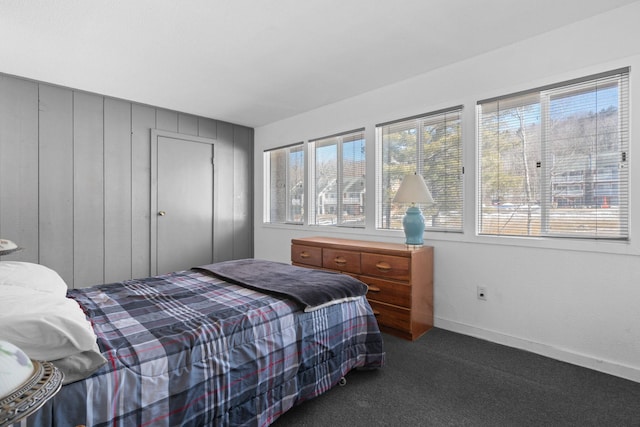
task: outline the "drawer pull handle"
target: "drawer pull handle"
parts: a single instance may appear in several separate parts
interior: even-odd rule
[[[379,271],[386,272],[391,271],[392,268],[390,264],[382,261],[383,262],[380,262],[376,263],[376,267]]]
[[[372,286],[369,286],[368,289],[369,292],[380,292],[381,290],[380,288]]]
[[[301,252],[300,254],[300,258],[309,258],[310,256],[310,254],[306,252]]]
[[[340,256],[341,257],[336,257],[334,260],[335,263],[339,265],[344,265],[348,262],[347,261],[345,258]]]
[[[380,314],[380,312],[376,310],[373,310],[374,317],[375,316],[381,315]]]

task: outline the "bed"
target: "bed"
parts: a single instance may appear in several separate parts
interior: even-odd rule
[[[65,291],[63,302],[50,303],[60,299],[61,286],[59,276],[42,266],[28,265],[28,269],[39,271],[38,285],[26,285],[30,307],[38,306],[40,320],[23,318],[7,323],[26,309],[8,308],[1,320],[0,339],[12,340],[32,358],[50,360],[64,371],[67,378],[59,393],[21,425],[36,426],[237,426],[267,426],[292,407],[323,393],[340,383],[350,370],[381,368],[384,364],[383,342],[374,316],[359,281],[350,282],[351,290],[329,287],[328,296],[305,293],[311,288],[321,288],[326,295],[327,287],[317,285],[347,276],[264,261],[238,260],[152,277]],[[4,262],[0,262],[0,287],[5,305],[24,297],[24,284],[13,282],[29,282],[34,273],[14,274],[11,284],[1,278]],[[20,340],[27,329],[46,341],[44,353],[41,344],[31,349],[33,338]],[[61,312],[73,312],[73,320],[57,320]],[[240,277],[232,277],[238,262],[244,263]],[[263,289],[261,278],[266,275],[269,285]],[[298,282],[279,283],[283,277]]]

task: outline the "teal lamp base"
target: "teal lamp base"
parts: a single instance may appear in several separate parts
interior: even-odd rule
[[[423,235],[425,227],[425,223],[424,218],[419,208],[415,206],[412,206],[407,209],[404,219],[403,217],[403,224],[407,245],[422,246],[424,242],[423,239]]]

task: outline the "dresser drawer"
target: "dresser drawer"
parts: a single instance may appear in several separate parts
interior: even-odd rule
[[[357,278],[369,286],[369,290],[367,294],[368,299],[409,308],[411,307],[411,288],[409,285],[366,276],[358,276]]]
[[[411,311],[408,309],[396,306],[378,302],[370,300],[369,302],[379,324],[391,328],[403,331],[411,331]]]
[[[309,266],[322,267],[322,249],[318,247],[306,246],[293,244],[291,247],[291,259],[293,263],[311,265]]]
[[[360,252],[323,248],[322,253],[322,266],[325,268],[339,271],[359,274],[361,271],[360,256]]]
[[[410,258],[388,255],[382,255],[371,253],[362,253],[362,274],[369,275],[404,281],[410,280],[411,274],[411,263]]]

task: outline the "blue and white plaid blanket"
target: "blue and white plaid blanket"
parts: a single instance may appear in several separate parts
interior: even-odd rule
[[[382,367],[384,354],[378,326],[365,297],[306,313],[296,303],[235,285],[195,270],[165,275],[82,289],[70,290],[68,296],[78,301],[93,324],[100,348],[108,363],[87,379],[67,385],[37,413],[27,419],[27,425],[40,426],[178,426],[267,426],[293,406],[329,390],[349,371],[358,367]]]

